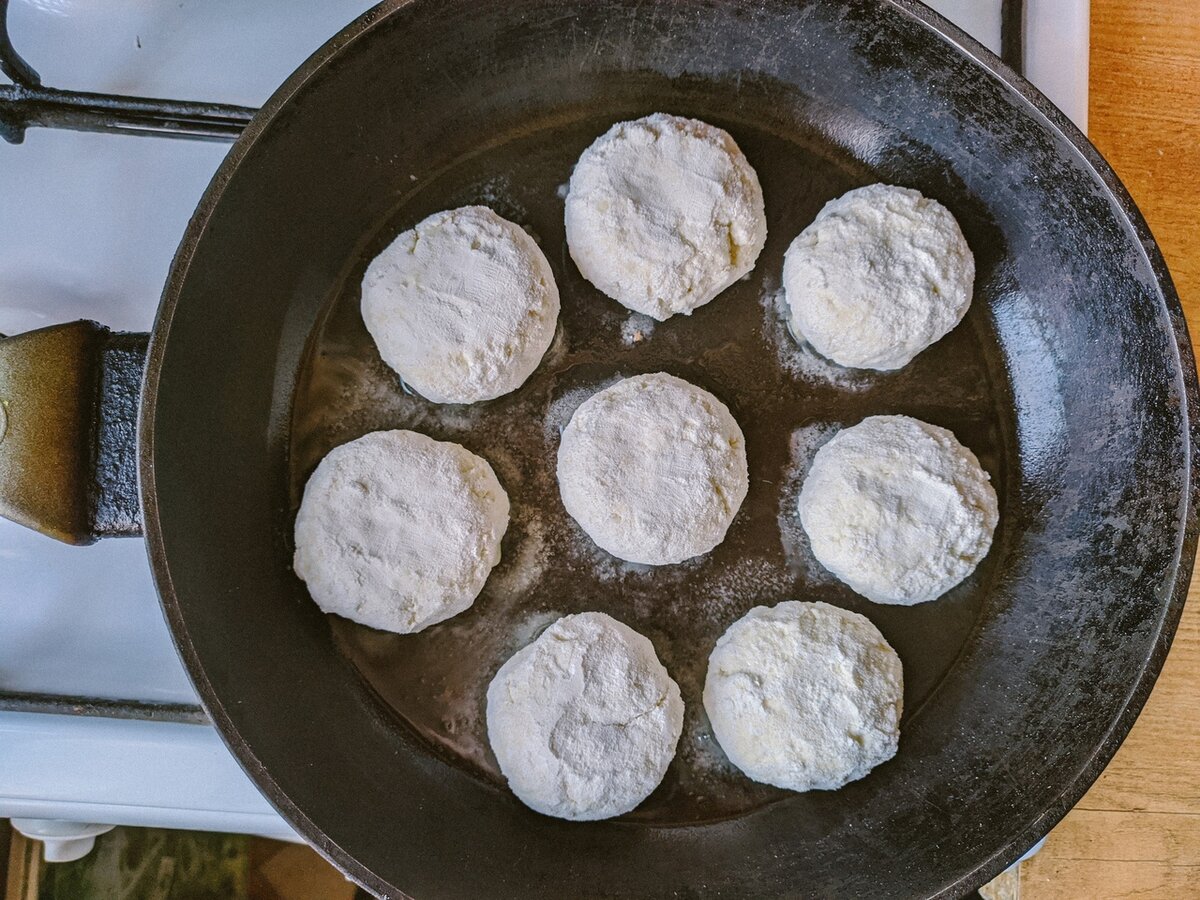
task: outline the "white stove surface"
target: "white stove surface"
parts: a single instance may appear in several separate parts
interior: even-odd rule
[[[32,129],[18,147],[0,143],[0,333],[10,334],[80,318],[93,318],[117,330],[149,330],[174,249],[206,184],[228,145]],[[260,106],[284,78],[328,37],[373,4],[368,0],[106,0],[13,0],[9,22],[15,47],[52,87]],[[197,703],[162,619],[141,539],[117,539],[75,549],[0,520],[0,690],[175,703]],[[250,783],[208,726],[25,713],[0,713],[0,815],[287,835],[292,833]],[[1032,79],[1082,127],[1086,125],[1088,0],[1026,0],[1026,64]],[[1000,43],[1000,0],[928,0],[997,51]]]

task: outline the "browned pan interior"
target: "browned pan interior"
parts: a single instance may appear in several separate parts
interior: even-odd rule
[[[783,251],[825,202],[853,187],[887,178],[815,134],[775,134],[727,114],[735,94],[715,85],[701,102],[676,103],[667,111],[704,118],[729,129],[761,177],[770,238],[753,272],[695,314],[661,323],[626,310],[585,282],[568,255],[562,225],[566,183],[579,153],[614,121],[656,110],[618,106],[606,112],[492,136],[487,148],[453,161],[435,176],[413,184],[398,171],[400,203],[352,262],[310,342],[294,405],[291,462],[293,504],[314,466],[331,448],[373,430],[405,428],[462,444],[491,462],[510,496],[513,512],[501,563],[471,610],[415,635],[392,635],[330,616],[339,646],[390,708],[444,757],[493,782],[504,783],[486,741],[485,688],[501,664],[559,615],[602,610],[648,635],[683,693],[687,715],[679,753],[661,787],[628,819],[676,825],[739,815],[787,794],[750,781],[729,764],[713,739],[700,701],[708,654],[725,628],[752,607],[791,599],[822,600],[863,613],[876,623],[904,660],[906,721],[910,722],[956,658],[984,609],[997,552],[973,576],[938,602],[905,609],[871,604],[837,581],[812,558],[794,506],[810,456],[837,428],[876,414],[906,413],[950,428],[975,451],[1003,494],[1014,414],[996,341],[986,321],[1002,246],[979,207],[944,195],[977,252],[979,286],[973,311],[953,333],[900,372],[883,373],[842,369],[798,344],[786,329],[779,288]],[[398,233],[432,212],[470,204],[487,205],[532,233],[551,262],[563,301],[558,334],[542,365],[521,389],[494,402],[440,406],[411,393],[382,361],[359,315],[360,281],[368,261]],[[655,567],[627,564],[596,547],[566,513],[558,495],[554,464],[561,430],[581,400],[619,377],[662,370],[707,388],[728,404],[746,434],[752,488],[726,540],[715,551],[680,565]]]

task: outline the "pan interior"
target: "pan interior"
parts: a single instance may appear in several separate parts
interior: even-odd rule
[[[140,431],[142,500],[157,582],[176,643],[213,721],[257,785],[305,837],[380,896],[957,896],[1017,858],[1080,798],[1127,732],[1160,666],[1181,608],[1197,532],[1189,416],[1198,395],[1180,308],[1150,235],[1103,161],[1023,84],[1008,83],[980,48],[945,41],[916,0],[838,3],[806,0],[569,3],[564,0],[389,0],[328,44],[281,89],[230,154],[198,209],[177,256],[151,346]],[[290,569],[292,523],[300,489],[319,456],[335,444],[380,427],[409,427],[461,442],[492,460],[515,505],[503,563],[472,610],[417,637],[393,637],[326,620]],[[579,152],[611,123],[655,111],[692,115],[729,128],[763,178],[771,236],[753,275],[695,314],[647,329],[581,281],[562,250],[562,186]],[[493,669],[553,614],[604,609],[648,634],[683,690],[690,717],[682,750],[661,790],[628,820],[569,824],[532,813],[499,784],[483,741],[480,704]],[[866,612],[898,650],[906,668],[906,707],[897,757],[837,792],[760,793],[704,747],[699,678],[716,634],[753,604],[817,597]],[[437,209],[481,201],[530,229],[548,253],[563,295],[562,337],[532,380],[516,394],[480,407],[436,408],[404,393],[369,343],[354,309],[362,266],[395,233]],[[808,455],[829,429],[875,412],[905,412],[953,429],[990,470],[1002,498],[998,540],[974,577],[941,600],[909,610],[864,604],[814,565],[789,510]],[[724,545],[701,561],[651,572],[628,569],[593,551],[561,509],[552,476],[557,430],[578,399],[610,378],[664,368],[708,388],[729,404],[747,436],[753,487]],[[945,203],[959,220],[978,260],[975,301],[963,325],[897,374],[845,374],[793,346],[771,312],[783,248],[830,197],[874,179],[911,186]]]
[[[812,453],[839,428],[875,414],[904,413],[947,427],[978,455],[1004,501],[1014,412],[987,312],[1000,248],[980,210],[944,185],[932,192],[956,214],[976,254],[979,273],[974,304],[961,326],[902,370],[886,373],[841,369],[797,342],[786,329],[779,286],[783,252],[825,202],[853,187],[890,177],[857,161],[843,148],[811,132],[776,133],[729,114],[737,95],[730,85],[709,84],[701,104],[676,103],[664,111],[704,118],[729,130],[754,166],[765,191],[769,238],[753,272],[691,316],[660,323],[630,312],[585,282],[570,259],[564,237],[563,200],[573,164],[585,147],[614,121],[656,111],[655,106],[594,108],[567,121],[523,122],[428,177],[397,170],[398,203],[347,265],[310,340],[295,397],[289,461],[293,510],[316,463],[333,447],[373,430],[403,428],[462,444],[492,463],[513,504],[501,562],[469,611],[414,635],[392,635],[329,616],[337,645],[402,725],[420,735],[432,752],[488,781],[504,783],[486,741],[485,688],[503,661],[560,615],[600,609],[648,636],[683,694],[687,714],[678,753],[662,785],[627,819],[656,824],[686,824],[738,816],[787,795],[778,789],[754,783],[731,767],[714,740],[700,701],[708,654],[722,631],[751,608],[791,599],[821,600],[865,614],[879,627],[905,663],[905,728],[951,667],[986,608],[997,548],[971,577],[938,601],[908,608],[871,604],[834,579],[813,557],[795,511],[797,494]],[[359,315],[360,280],[367,264],[396,234],[436,211],[471,204],[487,205],[533,234],[552,264],[563,306],[556,338],[539,368],[522,388],[492,402],[468,405],[436,405],[410,392],[381,359]],[[675,566],[647,567],[624,563],[596,547],[566,513],[558,495],[554,465],[561,430],[580,401],[622,376],[665,370],[712,391],[729,406],[747,437],[751,490],[725,541],[708,555]],[[995,547],[1001,547],[1008,517],[1003,508]]]

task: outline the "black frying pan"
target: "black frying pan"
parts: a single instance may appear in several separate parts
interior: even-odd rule
[[[1110,169],[1065,118],[980,46],[915,2],[439,2],[383,3],[326,44],[275,95],[230,152],[197,210],[175,260],[151,344],[141,405],[140,478],[146,533],[164,607],[183,659],[214,722],[253,779],[298,831],[353,878],[381,896],[961,896],[1008,865],[1070,809],[1115,751],[1148,694],[1181,611],[1196,542],[1196,374],[1177,297],[1149,231]],[[329,447],[379,427],[410,427],[460,442],[492,459],[515,504],[503,563],[472,611],[415,637],[384,635],[321,616],[290,569],[292,517],[306,474]],[[753,275],[689,318],[675,318],[639,341],[623,332],[629,316],[582,281],[563,251],[562,200],[556,193],[581,150],[613,121],[659,110],[700,117],[729,129],[761,174],[771,238]],[[690,716],[680,754],[662,787],[635,813],[611,822],[568,824],[529,812],[497,782],[478,717],[482,686],[502,660],[550,616],[585,609],[607,610],[650,636],[683,689]],[[794,795],[748,783],[707,747],[698,686],[715,636],[751,606],[787,599],[825,599],[867,613],[905,661],[906,699],[899,756],[841,792]],[[548,253],[564,298],[560,336],[544,365],[519,393],[475,408],[439,408],[406,394],[378,359],[356,314],[358,277],[375,250],[430,211],[481,201],[531,230]],[[715,391],[739,418],[750,446],[751,493],[725,544],[701,561],[659,572],[621,566],[590,549],[558,505],[550,472],[558,422],[575,398],[614,375],[667,369]],[[865,603],[814,565],[788,511],[809,456],[829,429],[879,412],[905,412],[951,428],[978,453],[1001,492],[1001,526],[989,558],[967,582],[937,602],[905,610]],[[771,304],[785,246],[831,196],[876,179],[913,186],[951,207],[977,254],[976,301],[962,326],[895,374],[844,374],[790,343]],[[108,361],[106,391],[120,383],[119,355],[96,337],[81,339]],[[551,562],[522,579],[523,553]]]

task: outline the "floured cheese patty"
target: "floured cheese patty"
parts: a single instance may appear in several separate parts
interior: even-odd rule
[[[873,416],[850,428],[843,429],[817,451],[800,492],[797,512],[817,560],[854,590],[876,603],[910,605],[934,600],[966,578],[989,551],[999,515],[997,495],[979,461],[949,430],[906,416]]]
[[[534,371],[553,340],[560,306],[558,291],[549,264],[539,247],[523,229],[484,207],[474,206],[435,213],[401,234],[369,265],[362,283],[361,310],[365,324],[386,363],[423,397],[438,403],[469,403],[492,399],[519,388]]]
[[[736,622],[720,637],[711,655],[704,690],[704,705],[718,743],[732,763],[754,780],[794,791],[833,790],[862,777],[897,753],[904,681],[900,659],[869,619],[828,604],[787,601],[772,607],[756,607]]]
[[[673,756],[681,733],[684,707],[678,686],[669,676],[648,639],[603,613],[591,612],[562,617],[501,667],[487,691],[487,724],[489,743],[512,790],[527,805],[544,814],[572,820],[595,820],[619,815],[637,807],[660,783]]]
[[[908,188],[877,184],[853,190],[827,203],[813,222],[795,238],[785,254],[783,284],[790,313],[789,325],[796,336],[809,342],[819,353],[842,366],[886,370],[899,369],[955,327],[964,316],[972,300],[975,271],[974,257],[954,216],[940,203]]]
[[[508,525],[509,501],[489,463],[457,444],[437,441],[411,430],[373,432],[332,450],[318,465],[307,483],[295,524],[294,568],[320,609],[378,629],[400,633],[416,632],[470,608],[500,556],[500,543]]]
[[[599,547],[622,559],[649,565],[674,564],[714,549],[723,539],[749,489],[744,435],[726,406],[709,392],[666,373],[630,377],[593,395],[576,410],[563,433],[558,455],[557,472],[561,497],[568,512]]]
[[[677,313],[687,314],[710,301],[753,268],[767,237],[762,191],[756,173],[729,133],[701,121],[659,113],[633,121],[616,123],[581,155],[571,177],[564,213],[569,252],[584,277],[604,293],[630,309],[662,321]]]

